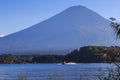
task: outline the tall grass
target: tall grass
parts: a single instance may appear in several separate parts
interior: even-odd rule
[[[18,80],[27,80],[27,78],[28,76],[24,74],[23,75],[19,75],[18,78]]]

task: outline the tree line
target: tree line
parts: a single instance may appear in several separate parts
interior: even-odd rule
[[[65,61],[66,62],[84,63],[103,63],[108,62],[106,63],[111,62],[120,62],[119,53],[120,55],[120,47],[116,46],[107,47],[103,46],[83,46],[85,47],[81,47],[78,51],[77,49],[75,50],[74,50],[68,54],[66,55],[21,55],[5,54],[1,54],[0,57],[0,63],[3,64],[19,64],[34,63],[61,63]]]

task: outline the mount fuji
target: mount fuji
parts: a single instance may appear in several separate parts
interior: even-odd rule
[[[0,38],[0,53],[30,53],[34,52],[41,54],[65,54],[69,52],[74,49],[78,48],[82,46],[93,45],[107,46],[116,45],[117,43],[115,39],[114,38],[112,30],[110,26],[109,25],[110,22],[108,20],[101,16],[97,13],[83,6],[73,6],[52,17],[46,20],[32,26],[28,28],[15,33],[9,35],[4,37]]]

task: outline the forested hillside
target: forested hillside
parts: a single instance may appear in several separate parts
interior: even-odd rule
[[[120,52],[120,47],[116,46],[107,47],[103,46],[84,46],[86,47],[81,47],[78,51],[77,49],[66,55],[20,55],[4,54],[0,55],[0,63],[8,64],[12,64],[16,63],[14,64],[18,63],[16,64],[31,63],[62,63],[63,61],[68,62],[84,63],[97,63],[112,62],[120,62],[120,57],[119,59],[120,55],[119,56]]]

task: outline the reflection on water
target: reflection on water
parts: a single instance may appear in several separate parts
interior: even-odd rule
[[[97,76],[105,76],[106,72],[107,72],[107,68],[111,66],[111,64],[81,64],[69,65],[53,64],[1,64],[0,67],[0,80],[19,80],[21,78],[26,78],[28,80],[80,80],[82,77],[82,80],[92,80],[97,79]]]

